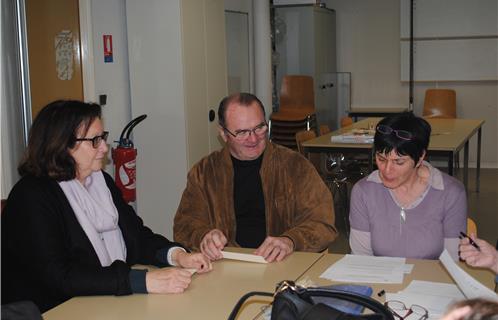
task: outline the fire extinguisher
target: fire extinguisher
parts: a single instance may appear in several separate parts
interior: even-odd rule
[[[134,146],[133,141],[129,139],[132,129],[140,122],[148,116],[144,114],[132,120],[126,125],[121,134],[116,148],[112,148],[112,158],[115,165],[115,183],[122,192],[123,197],[126,202],[134,202],[136,199],[136,164],[137,150]]]

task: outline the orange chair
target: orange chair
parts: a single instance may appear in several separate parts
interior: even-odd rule
[[[474,234],[477,238],[477,226],[474,220],[470,218],[467,218],[467,231],[466,229],[467,235],[469,235]]]
[[[348,126],[353,124],[353,119],[350,117],[349,116],[341,118],[340,124],[341,128]]]
[[[287,75],[283,77],[280,92],[280,103],[278,112],[272,114],[270,118],[274,121],[300,121],[315,113],[314,94],[314,89],[313,78],[309,76],[299,75]]]
[[[455,90],[449,89],[427,89],[425,95],[423,113],[423,117],[428,118],[456,118],[456,94]]]

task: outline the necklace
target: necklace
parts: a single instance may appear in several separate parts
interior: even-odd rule
[[[406,215],[405,208],[403,207],[401,207],[400,216],[401,219],[404,223],[406,220]]]

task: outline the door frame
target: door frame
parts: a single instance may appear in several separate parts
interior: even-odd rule
[[[80,32],[80,40],[81,60],[82,72],[83,94],[84,100],[87,101],[96,102],[95,76],[94,69],[93,35],[92,28],[91,0],[79,0],[79,10]]]

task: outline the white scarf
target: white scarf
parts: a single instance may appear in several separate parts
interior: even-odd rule
[[[116,208],[113,202],[111,193],[107,186],[102,171],[94,172],[86,178],[84,187],[77,179],[59,182],[59,186],[61,187],[73,210],[77,219],[90,241],[103,267],[111,265],[113,261],[118,260],[126,261],[126,246],[120,229],[118,223],[119,216]]]

